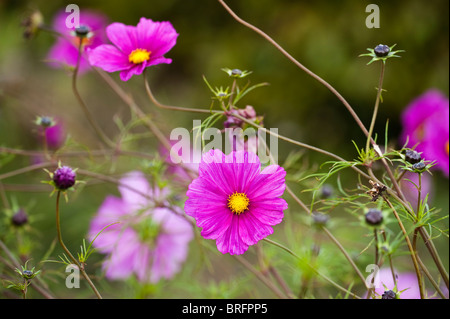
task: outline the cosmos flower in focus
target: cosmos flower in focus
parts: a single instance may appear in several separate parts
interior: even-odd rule
[[[429,90],[411,102],[402,114],[401,119],[403,127],[403,131],[401,135],[400,141],[403,145],[408,140],[408,147],[418,146],[414,150],[424,153],[422,155],[427,161],[436,161],[436,168],[441,169],[446,176],[449,177],[449,99],[437,90]]]
[[[66,20],[69,14],[64,11],[60,11],[55,17],[52,27],[57,32],[63,36],[58,37],[56,42],[50,50],[46,58],[50,66],[58,68],[63,67],[67,67],[75,68],[78,58],[78,49],[81,40],[83,45],[82,49],[85,53],[103,43],[107,42],[104,30],[107,24],[107,18],[103,14],[90,11],[80,11],[80,28],[88,32],[85,36],[80,38],[76,33],[74,27],[69,29],[66,25]],[[79,74],[83,73],[89,70],[90,66],[87,60],[83,57],[81,57],[79,68]]]
[[[137,26],[130,26],[119,23],[113,23],[106,28],[106,32],[109,39],[113,44],[104,44],[99,46],[90,52],[89,57],[89,61],[92,65],[103,69],[108,72],[113,72],[120,71],[120,78],[124,81],[128,81],[132,76],[141,74],[145,68],[151,66],[163,63],[170,64],[173,60],[163,57],[176,43],[178,35],[170,22],[155,22],[149,19],[141,18]]]
[[[211,150],[203,155],[199,170],[199,176],[190,185],[187,193],[188,199],[185,203],[185,210],[186,214],[195,218],[197,225],[202,228],[201,234],[205,239],[215,239],[218,250],[223,253],[242,254],[252,245],[273,233],[273,226],[279,224],[284,216],[283,212],[288,206],[285,200],[281,198],[286,187],[285,182],[286,171],[278,165],[269,165],[261,171],[261,162],[255,153],[242,151],[232,152],[228,155],[223,154],[220,150]]]
[[[179,272],[182,264],[187,257],[189,243],[193,237],[192,225],[182,216],[183,212],[177,209],[173,210],[162,205],[155,205],[156,202],[164,204],[168,189],[152,188],[142,173],[135,171],[128,174],[120,180],[119,191],[122,197],[108,196],[103,202],[96,215],[91,222],[89,233],[93,239],[101,230],[105,228],[95,240],[93,246],[100,252],[108,255],[103,264],[105,275],[108,279],[125,279],[134,274],[140,282],[155,283],[164,278],[169,279]]]

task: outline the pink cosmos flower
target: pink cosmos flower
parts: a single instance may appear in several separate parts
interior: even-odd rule
[[[438,162],[435,167],[441,169],[448,178],[449,174],[449,100],[439,90],[429,90],[409,104],[402,114],[401,118],[403,127],[403,131],[401,135],[400,141],[403,145],[408,139],[408,146],[412,147],[417,144],[416,150],[423,153],[425,160]]]
[[[68,28],[66,25],[66,20],[69,14],[64,11],[61,11],[55,16],[53,24],[53,29],[61,35],[49,52],[47,56],[48,64],[53,67],[57,67],[68,66],[74,68],[76,65],[78,57],[78,47],[80,43],[80,38],[75,33],[75,28]],[[80,14],[80,27],[82,26],[86,27],[89,32],[89,34],[81,40],[83,45],[83,50],[85,53],[90,50],[107,41],[104,31],[104,29],[107,23],[107,18],[102,14],[90,11],[82,11]],[[80,74],[89,70],[90,66],[87,60],[82,57],[80,61],[79,72]]]
[[[189,243],[193,237],[192,225],[183,217],[181,209],[174,211],[161,205],[155,206],[155,202],[166,203],[167,189],[152,188],[142,173],[135,171],[128,174],[120,180],[119,191],[122,197],[109,196],[105,199],[98,212],[91,222],[90,235],[92,239],[105,227],[116,222],[121,222],[105,229],[96,239],[93,244],[100,252],[109,255],[103,264],[105,275],[108,279],[125,279],[134,273],[139,281],[155,283],[163,278],[170,279],[181,269],[181,265],[187,257]]]
[[[219,150],[211,150],[203,155],[199,170],[199,176],[190,185],[187,193],[188,199],[185,203],[185,210],[186,214],[195,218],[197,225],[202,228],[201,235],[207,239],[215,239],[218,250],[223,253],[242,254],[251,246],[274,232],[272,226],[281,223],[283,216],[283,212],[288,206],[285,200],[281,198],[285,189],[285,170],[277,165],[270,165],[261,171],[261,164],[257,155],[251,152],[239,151],[225,155]]]
[[[173,27],[170,22],[153,22],[151,19],[141,18],[136,27],[125,25],[121,23],[113,23],[107,27],[106,32],[109,39],[114,45],[106,44],[100,46],[91,51],[89,55],[89,61],[91,65],[99,67],[108,72],[113,72],[120,71],[120,78],[124,81],[128,81],[132,76],[141,74],[146,67],[164,63],[170,64],[172,60],[163,56],[166,53],[175,45],[178,34]]]

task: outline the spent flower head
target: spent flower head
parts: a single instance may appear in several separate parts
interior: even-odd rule
[[[372,57],[372,59],[366,64],[368,65],[374,62],[375,61],[381,61],[386,64],[386,60],[393,57],[400,57],[400,56],[396,54],[400,52],[406,52],[403,50],[399,50],[393,51],[393,50],[396,45],[396,44],[393,45],[389,47],[389,46],[381,44],[380,44],[373,48],[367,48],[367,50],[371,53],[360,54],[359,57],[366,56]]]

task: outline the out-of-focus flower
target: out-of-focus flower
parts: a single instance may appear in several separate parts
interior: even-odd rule
[[[38,32],[44,21],[42,14],[39,10],[35,10],[25,17],[25,18],[22,22],[22,26],[24,27],[24,31],[23,34],[24,38],[29,39],[35,36]]]
[[[173,147],[169,150],[161,145],[160,150],[160,154],[161,156],[167,164],[167,172],[172,175],[174,179],[187,185],[198,175],[199,164],[202,156],[200,147],[198,148],[192,148],[190,144],[190,140],[181,140],[177,142],[171,141]]]
[[[156,283],[163,278],[169,279],[179,272],[182,264],[187,257],[189,243],[193,237],[192,225],[182,216],[183,212],[176,208],[172,209],[154,203],[164,203],[168,190],[164,189],[152,188],[142,173],[135,171],[128,174],[120,180],[119,191],[122,197],[109,196],[105,199],[98,212],[91,222],[89,234],[93,238],[103,229],[100,235],[95,239],[93,246],[101,252],[108,255],[103,265],[107,279],[125,279],[134,274],[140,282]],[[117,222],[121,223],[111,225]]]
[[[28,216],[26,212],[22,207],[21,209],[14,213],[15,214],[11,217],[11,221],[13,225],[18,226],[22,226],[28,223]]]
[[[91,65],[99,67],[108,72],[113,72],[120,71],[120,78],[124,81],[128,81],[132,76],[141,74],[145,68],[151,66],[163,63],[170,64],[172,60],[163,56],[176,44],[178,34],[170,22],[155,22],[149,19],[141,18],[137,26],[130,26],[119,23],[113,23],[106,28],[106,32],[109,39],[114,45],[107,44],[101,45],[90,52],[89,57],[89,61]]]
[[[82,36],[78,34],[75,27],[65,25],[68,14],[64,10],[56,14],[52,28],[61,35],[48,53],[47,58],[49,65],[53,67],[68,67],[75,68],[77,63],[80,40],[82,47],[82,52],[88,55],[88,51],[102,44],[107,42],[104,29],[107,24],[107,17],[100,13],[91,11],[80,11],[80,21],[79,30],[88,30],[88,33]],[[78,73],[80,74],[89,70],[90,66],[87,60],[83,57],[81,57]]]
[[[199,170],[199,177],[192,182],[187,193],[188,199],[185,203],[185,213],[195,218],[198,227],[202,228],[201,234],[205,239],[215,239],[218,250],[223,253],[242,254],[252,245],[273,233],[273,226],[280,223],[284,215],[283,212],[288,206],[285,200],[281,198],[285,189],[285,170],[277,165],[270,165],[261,171],[261,162],[255,153],[242,151],[232,152],[228,155],[223,154],[220,150],[211,150],[203,155]]]
[[[400,273],[396,274],[397,287],[395,287],[394,280],[392,274],[391,269],[387,268],[382,268],[384,269],[380,269],[374,279],[375,289],[375,294],[382,297],[385,292],[391,290],[400,295],[397,297],[400,299],[420,299],[420,292],[418,284],[417,277],[415,273]],[[389,293],[385,295],[392,295],[392,293]],[[384,298],[387,299],[394,299],[392,298]]]
[[[404,145],[408,140],[408,146],[412,147],[417,144],[416,150],[422,153],[422,157],[429,161],[436,161],[435,168],[441,169],[448,178],[449,174],[449,100],[439,90],[429,90],[411,102],[404,111],[401,118],[403,127],[403,131],[401,135],[400,142]]]
[[[405,195],[407,201],[415,205],[418,200],[418,194],[419,178],[417,173],[407,172],[402,179],[400,186],[404,195]],[[428,193],[429,198],[427,202],[430,202],[430,198],[433,194],[433,190],[432,177],[429,173],[422,173],[421,176],[421,200],[424,200]]]
[[[59,121],[54,125],[45,129],[45,137],[47,145],[50,149],[57,149],[61,147],[66,139],[66,133],[65,128],[61,121]]]

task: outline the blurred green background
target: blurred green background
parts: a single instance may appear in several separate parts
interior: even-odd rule
[[[366,65],[370,58],[357,56],[380,43],[391,45],[397,43],[397,49],[405,50],[400,59],[389,59],[385,74],[384,94],[375,130],[384,139],[385,121],[389,120],[390,143],[394,146],[401,131],[400,114],[410,101],[430,88],[436,88],[449,95],[449,37],[448,0],[361,1],[351,0],[334,1],[254,0],[228,0],[228,5],[244,19],[262,29],[304,65],[335,87],[353,107],[365,125],[369,126],[375,99],[380,68],[378,63]],[[173,59],[173,64],[153,67],[149,73],[153,92],[161,102],[173,105],[205,108],[211,105],[210,93],[202,78],[203,74],[213,86],[229,86],[231,81],[220,69],[225,67],[253,71],[249,78],[252,84],[269,81],[270,86],[257,89],[243,99],[240,106],[251,105],[265,117],[265,126],[278,128],[281,134],[333,152],[347,159],[357,157],[352,140],[362,148],[366,139],[341,102],[322,85],[297,68],[263,38],[236,22],[216,0],[206,0],[90,1],[76,1],[80,8],[101,11],[113,21],[136,25],[141,16],[158,21],[170,21],[180,35],[176,46],[165,56]],[[37,149],[33,122],[37,115],[50,115],[64,119],[73,140],[90,148],[97,148],[97,142],[72,93],[70,76],[62,70],[49,68],[43,61],[55,39],[53,35],[42,32],[29,41],[23,38],[20,24],[30,10],[40,9],[48,26],[52,23],[53,15],[74,1],[41,1],[0,0],[0,145],[25,149]],[[109,135],[117,132],[112,116],[129,119],[129,110],[94,73],[88,73],[79,79],[79,90]],[[76,208],[67,206],[66,226],[72,224],[66,236],[78,240],[85,232],[91,216],[104,199],[103,194],[116,192],[115,185],[91,185],[91,191],[78,196]],[[198,115],[156,110],[147,99],[141,77],[134,77],[126,83],[120,81],[117,73],[113,77],[148,112],[155,114],[158,122],[167,134],[175,127],[192,128],[192,122]],[[53,202],[46,204],[47,193],[43,194],[38,189],[32,197],[32,210],[38,220],[38,229],[53,231],[53,220],[45,215],[53,213]],[[448,214],[448,179],[436,172],[433,180],[436,191],[434,204]],[[369,3],[379,4],[381,24],[380,29],[368,29],[365,25],[367,14],[364,10]],[[21,184],[38,184],[46,175],[25,174],[7,181]],[[0,170],[0,174],[25,166],[27,159],[20,157]],[[318,165],[328,158],[308,151],[305,156],[311,166]],[[290,144],[279,142],[280,163],[293,148]],[[136,144],[143,151],[153,151],[158,143],[146,140],[144,144]],[[28,193],[15,192],[14,196],[21,205],[27,205]],[[44,235],[39,249],[43,253],[54,237]],[[140,164],[138,160],[118,164],[125,168]],[[448,240],[443,243],[448,255]]]

